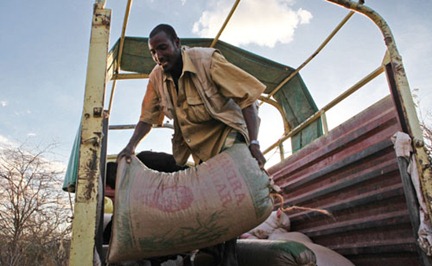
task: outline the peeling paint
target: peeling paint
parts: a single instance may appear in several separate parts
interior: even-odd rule
[[[102,114],[102,108],[98,108],[94,109],[95,106],[104,106],[104,94],[106,78],[106,58],[108,53],[109,33],[111,10],[103,8],[105,1],[101,0],[94,5],[94,14],[93,14],[89,56],[86,85],[84,100],[83,117],[81,124],[81,140],[79,166],[79,174],[77,182],[77,186],[72,231],[71,254],[69,258],[69,265],[73,266],[88,265],[93,265],[95,241],[95,230],[97,222],[99,178],[99,174],[101,146],[100,141],[102,137],[101,131],[103,130],[101,118]]]
[[[83,193],[85,200],[90,200],[92,195],[95,191],[95,187],[96,175],[98,171],[98,161],[97,150],[95,149],[90,149],[91,153],[91,158],[86,162],[85,169],[87,184],[86,184],[84,193]]]
[[[102,25],[105,26],[110,26],[110,17],[105,15],[96,13],[94,19],[93,25],[96,26]]]

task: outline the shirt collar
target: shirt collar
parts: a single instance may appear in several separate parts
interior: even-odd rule
[[[184,51],[190,48],[187,46],[183,46],[181,47],[181,51],[183,63],[182,76],[183,74],[183,73],[188,72],[196,73],[197,72],[195,66],[189,56],[187,52]],[[172,80],[172,76],[170,74],[166,74],[162,69],[164,81],[168,80]]]
[[[195,66],[192,62],[187,52],[185,51],[190,48],[186,46],[182,46],[181,53],[182,53],[183,65],[183,73],[186,72],[190,72],[195,73],[197,72]]]

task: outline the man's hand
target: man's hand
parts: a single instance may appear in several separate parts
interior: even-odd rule
[[[117,164],[124,156],[125,158],[127,163],[129,164],[131,161],[131,157],[134,153],[135,154],[134,150],[130,148],[127,146],[118,154],[117,159]]]
[[[141,140],[150,132],[152,126],[149,124],[142,121],[139,121],[136,126],[134,130],[134,132],[129,142],[125,148],[118,154],[117,159],[117,164],[124,156],[125,158],[127,163],[131,163],[131,156],[136,153],[135,152],[136,147]]]
[[[266,160],[263,154],[260,149],[260,146],[256,144],[251,144],[249,147],[249,149],[252,155],[257,161],[259,165],[260,168],[264,170],[264,165],[266,162]]]

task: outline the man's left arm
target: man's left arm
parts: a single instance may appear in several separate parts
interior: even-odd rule
[[[212,61],[211,74],[213,81],[218,86],[219,90],[225,97],[233,99],[239,106],[242,110],[243,115],[248,130],[249,138],[252,142],[249,147],[252,155],[258,162],[260,168],[264,169],[264,165],[266,161],[260,149],[259,143],[257,141],[258,131],[260,122],[256,105],[256,101],[265,89],[265,85],[261,83],[258,79],[241,69],[227,61],[220,53],[216,52],[213,54]]]
[[[258,115],[257,109],[255,103],[254,103],[242,109],[242,111],[246,124],[248,131],[250,142],[249,148],[252,155],[257,161],[261,169],[264,169],[264,165],[266,161],[266,160],[263,154],[260,149],[260,146],[257,140],[258,134],[259,125],[260,121]]]

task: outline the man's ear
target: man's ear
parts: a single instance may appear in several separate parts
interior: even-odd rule
[[[177,48],[180,48],[181,47],[181,43],[179,38],[177,37],[175,40],[175,44]]]

